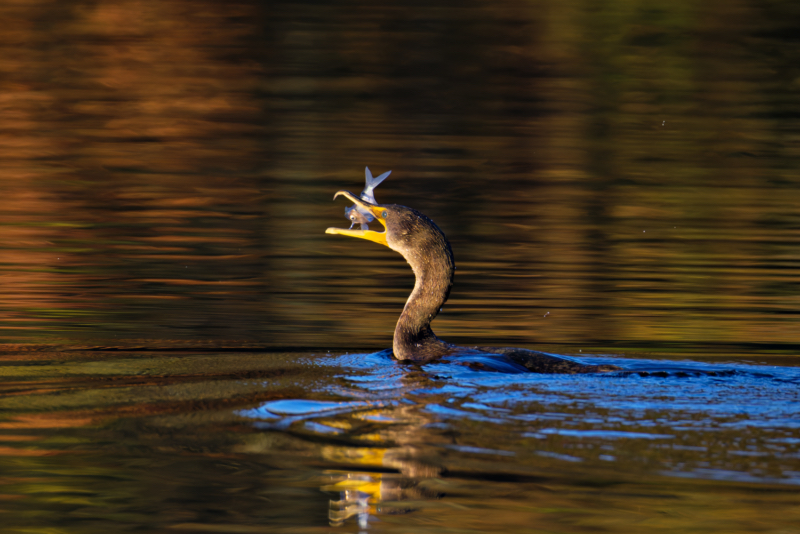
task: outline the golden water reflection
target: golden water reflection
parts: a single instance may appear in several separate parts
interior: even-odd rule
[[[782,33],[792,2],[774,2],[769,10],[743,2],[698,6],[673,4],[645,9],[631,2],[597,10],[569,1],[542,9],[515,1],[474,3],[445,11],[436,6],[359,6],[359,15],[338,25],[335,5],[311,10],[289,3],[190,4],[175,0],[157,3],[130,2],[54,7],[49,3],[8,4],[1,11],[11,30],[0,35],[2,188],[0,255],[2,342],[166,347],[204,339],[213,346],[253,343],[265,347],[386,348],[412,278],[402,259],[377,247],[324,236],[324,228],[343,220],[343,205],[329,201],[334,190],[361,188],[363,166],[395,171],[377,193],[379,201],[407,204],[429,214],[451,238],[459,268],[451,300],[435,325],[440,336],[465,344],[564,344],[603,347],[750,347],[764,352],[796,349],[798,148],[795,44]]]
[[[800,154],[797,2],[579,1],[350,2],[148,1],[57,2],[40,0],[0,4],[0,513],[8,532],[317,532],[367,530],[392,532],[607,531],[790,532],[800,522],[796,507],[798,358]],[[413,279],[403,259],[383,247],[324,235],[328,226],[347,224],[335,190],[361,191],[364,165],[393,175],[375,192],[379,201],[413,206],[435,220],[452,242],[458,268],[453,293],[433,328],[446,340],[467,345],[524,346],[630,364],[635,357],[677,366],[682,359],[759,367],[723,376],[580,378],[494,378],[448,367],[414,368],[364,355],[341,365],[339,352],[386,349]],[[342,405],[341,411],[280,418],[265,408],[286,400]]]
[[[542,529],[591,532],[601,524],[614,531],[637,532],[643,522],[665,532],[694,527],[703,532],[748,532],[763,524],[790,529],[797,520],[796,500],[798,439],[797,425],[798,373],[794,367],[694,363],[697,369],[728,370],[714,376],[565,375],[533,376],[478,372],[456,364],[403,365],[382,354],[341,355],[263,352],[136,352],[64,351],[5,355],[0,391],[0,505],[8,532],[23,532],[29,527],[99,532],[125,525],[154,532],[176,530],[223,532],[240,530],[296,532],[298,528],[401,532],[412,529],[432,532]],[[664,369],[690,369],[688,362],[650,362]],[[617,358],[612,363],[631,366],[636,360]]]

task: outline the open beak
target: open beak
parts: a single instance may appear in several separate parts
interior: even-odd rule
[[[388,247],[386,239],[386,224],[385,220],[386,212],[385,208],[378,205],[365,202],[348,191],[339,191],[334,195],[334,199],[341,195],[344,196],[353,202],[359,207],[371,213],[384,227],[384,232],[377,232],[370,230],[357,230],[331,227],[326,229],[326,234],[337,234],[360,238],[370,240]]]

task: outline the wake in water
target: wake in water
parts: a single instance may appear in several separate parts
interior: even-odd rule
[[[404,364],[393,361],[388,350],[376,353],[329,356],[312,359],[310,364],[345,370],[327,392],[340,400],[315,403],[299,399],[268,402],[258,408],[241,412],[263,428],[278,428],[308,436],[328,436],[351,443],[386,446],[396,442],[397,426],[406,427],[405,446],[425,448],[438,441],[437,447],[461,455],[478,455],[496,459],[512,456],[518,461],[535,462],[535,458],[622,470],[704,478],[800,484],[800,369],[788,367],[592,357],[589,362],[622,366],[622,372],[567,375],[504,372],[502,362],[466,355],[470,361]],[[476,370],[474,364],[493,365],[492,371]]]

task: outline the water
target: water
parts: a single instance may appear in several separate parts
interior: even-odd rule
[[[696,527],[701,531],[791,530],[797,525],[796,487],[800,482],[800,371],[797,367],[641,360],[600,356],[585,358],[625,366],[636,373],[601,375],[510,375],[477,371],[452,363],[402,365],[381,354],[80,352],[9,354],[4,371],[1,463],[4,522],[9,531],[99,532],[103,531],[282,532],[312,531],[447,532],[454,528],[464,531],[594,530],[639,531],[643,522],[662,532]],[[671,372],[667,377],[645,375],[654,366]]]
[[[800,464],[798,223],[800,144],[796,2],[627,3],[484,1],[423,3],[168,2],[8,2],[0,6],[0,193],[0,512],[8,532],[484,532],[797,531]],[[327,226],[349,226],[335,190],[361,191],[364,166],[393,173],[377,190],[378,201],[412,206],[436,220],[452,243],[458,269],[451,298],[433,325],[437,335],[456,344],[528,347],[621,366],[626,372],[600,376],[543,376],[477,372],[451,362],[420,366],[395,363],[383,354],[414,278],[400,256],[376,244],[323,234]]]

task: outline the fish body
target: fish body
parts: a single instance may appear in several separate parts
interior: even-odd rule
[[[361,210],[355,205],[345,208],[345,212],[346,216],[351,222],[350,229],[357,223],[361,224],[362,230],[368,230],[368,223],[374,220],[374,216],[369,213],[365,213]]]
[[[384,179],[390,175],[392,171],[388,171],[378,176],[373,178],[372,174],[368,167],[365,167],[365,178],[366,184],[364,189],[360,195],[361,200],[373,204],[377,204],[374,194],[374,190]],[[357,223],[361,224],[361,230],[369,230],[368,223],[374,221],[374,216],[368,211],[354,204],[355,205],[345,208],[345,215],[351,222],[351,229]]]

